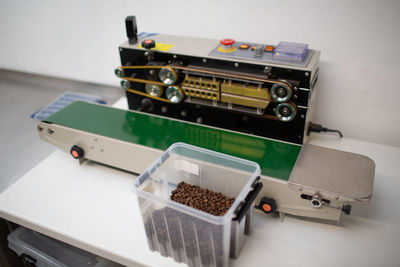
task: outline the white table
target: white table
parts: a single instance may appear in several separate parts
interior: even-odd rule
[[[185,266],[149,250],[135,196],[131,189],[136,176],[89,161],[81,166],[67,153],[57,150],[7,189],[0,196],[0,216],[8,220],[115,261],[130,266],[142,265],[155,266]],[[358,141],[346,138],[340,139],[332,135],[316,135],[311,138],[311,144],[364,154],[372,158],[376,164],[374,194],[369,204],[362,206],[353,206],[351,216],[343,215],[340,225],[317,222],[288,216],[281,224],[279,218],[256,213],[254,220],[254,233],[248,239],[238,260],[232,261],[231,266],[394,266],[400,266],[400,148]],[[126,107],[126,99],[121,99],[115,106]]]

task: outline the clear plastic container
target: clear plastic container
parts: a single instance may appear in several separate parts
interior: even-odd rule
[[[81,266],[112,267],[110,266],[117,267],[122,265],[110,261],[70,245],[23,227],[19,227],[7,236],[9,248],[18,254],[29,266],[45,267],[63,267],[72,266],[77,267]]]
[[[258,181],[260,169],[257,163],[216,152],[181,143],[176,143],[171,146],[148,168],[137,179],[134,186],[134,191],[137,195],[149,246],[152,251],[158,251],[161,255],[172,258],[178,262],[186,263],[190,266],[229,266],[229,256],[235,258],[240,250],[244,243],[244,233],[249,234],[250,224],[252,220],[255,198],[262,186]],[[227,196],[236,198],[234,203],[224,216],[215,216],[170,200],[171,193],[181,181],[217,192],[221,192]]]

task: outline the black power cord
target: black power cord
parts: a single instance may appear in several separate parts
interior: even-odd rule
[[[324,127],[320,124],[317,124],[310,122],[310,126],[309,124],[307,135],[309,135],[311,131],[312,132],[318,132],[316,133],[325,132],[337,132],[342,139],[343,135],[340,130],[335,129],[331,129]]]

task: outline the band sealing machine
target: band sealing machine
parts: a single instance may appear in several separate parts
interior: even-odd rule
[[[309,49],[307,44],[284,42],[277,44],[263,44],[251,42],[237,42],[233,39],[213,40],[145,33],[138,34],[135,17],[127,17],[126,22],[128,41],[119,47],[122,65],[115,70],[128,99],[130,111],[84,102],[75,102],[39,123],[37,127],[41,138],[68,152],[80,161],[91,160],[135,173],[140,174],[173,143],[182,142],[253,161],[260,164],[263,187],[256,200],[256,208],[265,213],[278,213],[283,217],[288,214],[338,222],[342,213],[349,214],[353,204],[368,202],[372,195],[375,165],[371,159],[365,156],[307,144],[308,135],[311,127],[313,103],[317,92],[320,51]]]

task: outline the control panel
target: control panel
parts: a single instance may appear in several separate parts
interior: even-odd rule
[[[313,50],[309,50],[307,44],[288,42],[280,42],[277,46],[271,45],[246,42],[237,42],[234,40],[229,38],[227,39],[222,39],[218,45],[208,54],[212,56],[224,57],[234,59],[244,59],[266,63],[277,63],[298,66],[307,66],[313,53]]]

